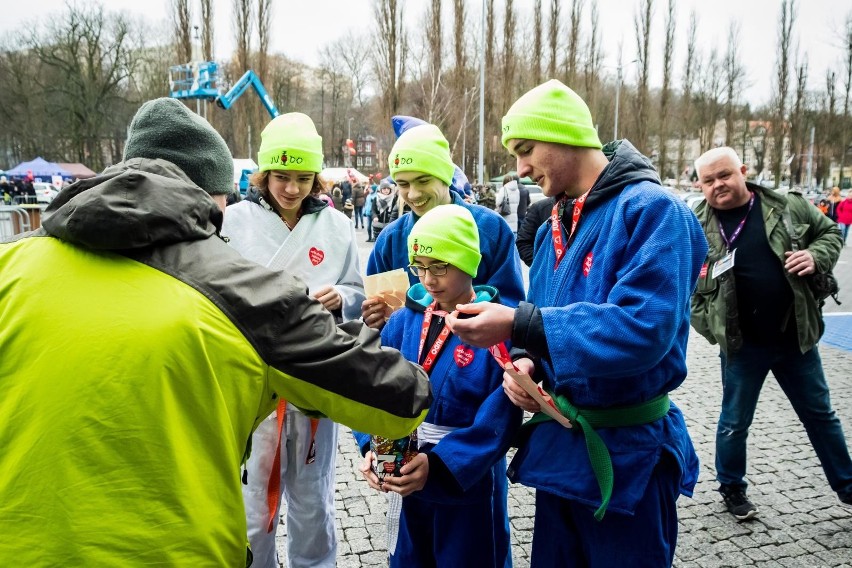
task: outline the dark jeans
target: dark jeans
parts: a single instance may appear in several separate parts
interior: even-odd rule
[[[372,240],[373,239],[373,235],[372,230],[373,219],[372,215],[368,215],[367,217],[366,215],[367,231],[368,239]]]
[[[852,490],[852,464],[840,421],[831,407],[830,396],[817,347],[801,355],[799,349],[780,345],[761,346],[745,341],[741,350],[729,356],[720,353],[723,390],[722,409],[716,436],[716,460],[717,480],[722,484],[745,486],[747,433],[753,419],[761,388],[770,369],[790,402],[803,425],[831,486],[835,492]]]
[[[358,228],[358,227],[362,228],[364,227],[363,212],[363,206],[355,206],[354,211],[355,227]]]

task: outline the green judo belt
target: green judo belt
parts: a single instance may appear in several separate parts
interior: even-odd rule
[[[602,495],[602,503],[593,515],[598,521],[602,520],[611,498],[613,483],[613,471],[609,451],[600,436],[595,432],[595,428],[613,428],[635,426],[653,422],[665,416],[669,412],[671,402],[667,393],[646,402],[631,406],[602,409],[580,409],[573,405],[565,396],[549,393],[559,410],[575,427],[579,427],[584,436],[591,465]],[[541,422],[553,419],[547,415],[539,411],[524,425],[525,429]]]

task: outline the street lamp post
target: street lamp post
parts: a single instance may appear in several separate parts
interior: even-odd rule
[[[613,140],[618,140],[618,129],[619,111],[620,89],[621,84],[622,80],[622,65],[620,59],[617,66],[617,74],[616,93],[615,100],[614,123],[614,129]]]
[[[486,2],[484,0],[482,2],[480,44],[480,89],[479,112],[479,144],[478,177],[479,183],[485,184],[484,173],[484,142],[485,120],[484,112],[485,82],[485,40]]]
[[[347,139],[350,140],[351,140],[351,121],[354,120],[354,117],[350,117],[347,122],[348,126],[347,131]]]
[[[619,107],[620,99],[620,89],[622,81],[622,74],[623,68],[620,57],[617,66],[617,78],[616,89],[615,106],[614,129],[613,140],[617,140],[618,138]],[[638,61],[635,59],[627,63],[627,66]]]

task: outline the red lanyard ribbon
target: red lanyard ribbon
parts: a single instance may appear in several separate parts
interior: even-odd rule
[[[448,338],[451,332],[450,328],[445,321],[438,336],[428,352],[421,365],[426,372],[429,373]],[[437,302],[433,302],[425,311],[421,332],[420,341],[418,351],[418,361],[422,358],[424,345],[428,335],[433,313],[437,313],[439,316],[446,317],[446,312],[440,311],[436,311]]]
[[[556,270],[561,260],[565,253],[566,246],[570,244],[575,232],[581,216],[582,211],[588,195],[591,190],[591,188],[574,201],[571,229],[567,239],[564,242],[562,238],[561,223],[559,212],[560,207],[564,205],[566,199],[565,195],[554,204],[551,215],[551,225],[552,237],[556,259],[554,270]]]

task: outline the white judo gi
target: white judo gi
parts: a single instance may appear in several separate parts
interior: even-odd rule
[[[229,244],[247,258],[272,269],[285,271],[301,278],[312,294],[324,286],[333,285],[342,298],[342,316],[344,321],[360,317],[364,294],[354,228],[345,215],[308,196],[303,205],[304,214],[291,232],[266,202],[243,201],[227,208],[221,233],[230,239]],[[337,446],[337,424],[321,418],[314,438],[316,453],[313,463],[306,463],[311,443],[311,420],[288,402],[280,440],[280,486],[286,506],[287,545],[288,563],[291,568],[335,566],[337,543],[335,532],[334,477]],[[278,568],[275,538],[282,498],[278,500],[271,532],[267,532],[269,518],[268,489],[279,433],[277,416],[275,412],[262,422],[252,437],[252,451],[246,466],[248,484],[243,486],[248,536],[254,557],[253,566],[264,568]]]

